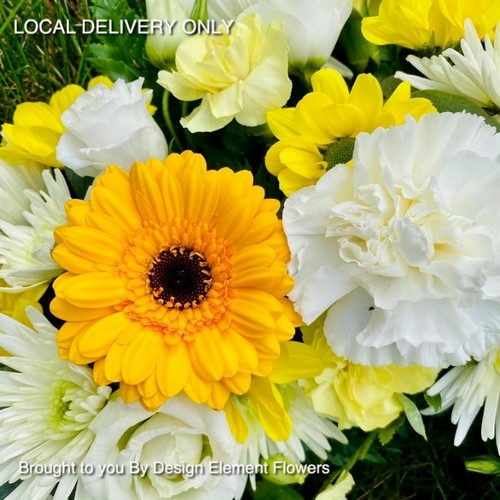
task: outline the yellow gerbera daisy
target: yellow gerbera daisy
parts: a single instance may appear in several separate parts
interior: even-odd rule
[[[285,295],[293,285],[285,267],[289,256],[281,224],[276,215],[280,202],[264,198],[264,189],[252,185],[252,175],[247,170],[236,173],[227,168],[208,172],[203,156],[187,151],[180,155],[171,153],[164,162],[155,159],[133,165],[129,174],[114,165],[96,180],[89,202],[74,199],[67,204],[68,225],[56,229],[57,245],[53,252],[54,259],[68,271],[54,282],[55,298],[51,304],[52,313],[66,321],[58,335],[61,356],[78,364],[94,363],[94,378],[99,385],[120,382],[122,396],[127,403],[139,400],[148,409],[156,409],[168,398],[183,391],[194,401],[222,409],[231,393],[242,394],[249,390],[252,375],[266,377],[272,372],[273,360],[280,354],[280,344],[293,336],[297,316]]]
[[[444,49],[457,43],[464,35],[464,19],[471,19],[481,39],[495,27],[500,17],[500,1],[493,0],[382,0],[378,15],[362,19],[362,33],[367,40],[377,45],[394,44],[411,49],[421,50],[437,48]]]
[[[52,95],[48,104],[43,102],[26,102],[17,106],[13,117],[13,124],[3,124],[1,133],[3,140],[0,149],[0,159],[13,164],[37,164],[43,166],[56,167],[60,168],[64,166],[56,159],[56,147],[65,129],[61,121],[61,114],[72,105],[80,95],[84,93],[85,89],[79,85],[71,84]],[[113,83],[108,77],[100,76],[91,80],[88,85],[89,89],[97,84],[104,84],[110,88]]]
[[[270,148],[265,158],[266,166],[270,172],[278,177],[281,190],[288,195],[307,185],[313,185],[328,169],[339,163],[347,163],[352,157],[355,136],[361,132],[371,132],[379,126],[386,127],[402,124],[408,114],[417,119],[435,109],[429,100],[422,98],[410,98],[411,87],[406,81],[397,87],[389,99],[384,103],[382,90],[376,78],[369,74],[362,74],[357,77],[350,92],[343,77],[334,69],[321,69],[311,77],[313,91],[302,98],[295,108],[286,108],[274,110],[267,113],[268,126],[279,141]]]

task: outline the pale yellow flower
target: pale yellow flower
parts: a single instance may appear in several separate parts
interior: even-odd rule
[[[323,332],[323,321],[321,318],[308,327],[302,327],[304,342],[310,345],[321,355],[325,368],[321,374],[304,382],[305,391],[311,398],[316,411],[334,417],[338,422],[339,428],[344,429],[356,426],[366,431],[384,427],[397,418],[404,409],[396,396],[401,393],[413,394],[423,391],[433,383],[439,370],[415,365],[406,367],[391,365],[379,367],[365,366],[351,362],[335,354],[330,347]]]
[[[182,101],[202,100],[200,105],[193,110],[188,116],[181,119],[181,124],[192,132],[212,131],[221,129],[234,119],[239,123],[246,126],[257,126],[266,122],[265,112],[282,107],[288,100],[291,90],[291,82],[288,76],[287,42],[283,30],[275,23],[264,26],[257,14],[249,14],[234,24],[229,34],[214,36],[203,34],[193,36],[181,42],[176,53],[176,72],[160,71],[158,83]]]

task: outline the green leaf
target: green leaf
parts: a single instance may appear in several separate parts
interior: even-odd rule
[[[424,423],[420,412],[416,406],[413,401],[403,394],[396,394],[396,397],[403,407],[403,410],[409,423],[414,430],[426,440],[427,440]]]
[[[460,112],[464,111],[485,118],[485,123],[494,127],[500,133],[500,124],[493,118],[482,108],[471,100],[462,96],[452,95],[441,91],[433,90],[423,90],[412,93],[412,97],[423,97],[429,99],[436,108],[438,112]]]
[[[380,443],[385,446],[387,444],[391,441],[397,431],[401,426],[405,420],[402,418],[398,418],[384,428],[378,431],[378,438]]]
[[[95,178],[85,176],[85,177],[80,176],[67,167],[64,171],[65,177],[72,191],[76,198],[84,199],[84,198],[89,186],[91,185]]]
[[[120,60],[115,60],[110,58],[106,59],[89,57],[87,60],[98,72],[108,76],[115,81],[120,78],[124,79],[126,81],[132,81],[138,78],[139,74],[132,68]]]
[[[257,488],[255,492],[252,492],[252,498],[255,500],[267,500],[271,499],[276,500],[303,500],[303,498],[297,491],[292,488],[288,486],[278,485],[265,481],[257,482]]]
[[[429,395],[426,393],[424,393],[424,397],[426,402],[432,407],[434,411],[438,412],[441,408],[442,402],[440,394],[437,394],[433,396]]]
[[[128,81],[134,80],[141,76],[145,78],[146,82],[145,87],[152,87],[157,77],[157,70],[146,60],[144,51],[146,36],[138,33],[133,33],[120,36],[110,33],[95,36],[100,43],[90,44],[89,49],[92,55],[87,61],[99,72],[107,75],[114,80],[122,78]],[[128,21],[129,25],[135,20],[145,18],[145,10],[144,3],[137,0],[94,0],[94,15],[96,19],[108,20],[115,29],[120,26],[120,21]]]
[[[465,111],[469,113],[488,118],[489,116],[481,107],[466,97],[449,94],[441,91],[433,90],[423,90],[412,93],[412,97],[421,97],[429,99],[436,108],[438,112],[458,112]]]
[[[465,463],[466,468],[470,471],[488,475],[500,475],[500,458],[493,456],[481,456],[470,460],[466,460]]]

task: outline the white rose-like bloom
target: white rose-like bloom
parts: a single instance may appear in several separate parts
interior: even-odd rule
[[[221,129],[234,119],[239,123],[246,126],[257,126],[266,122],[266,112],[283,106],[287,101],[291,92],[291,82],[288,76],[286,38],[282,29],[274,23],[264,26],[257,14],[249,14],[234,24],[229,33],[216,36],[203,34],[193,36],[183,41],[179,46],[176,53],[176,72],[160,71],[158,83],[164,87],[180,100],[187,101],[202,99],[201,104],[192,111],[188,116],[181,119],[181,124],[192,132],[208,132]]]
[[[430,396],[441,395],[441,407],[439,411],[443,411],[453,406],[451,417],[452,423],[457,425],[454,443],[456,447],[461,444],[474,420],[484,405],[481,429],[481,436],[483,440],[494,439],[496,434],[496,447],[500,455],[500,345],[491,350],[481,359],[477,363],[453,368],[437,381],[427,392]],[[431,408],[422,412],[426,414],[435,413]]]
[[[462,54],[451,47],[438,56],[419,58],[413,55],[407,56],[408,61],[427,78],[396,71],[395,77],[409,82],[413,87],[423,90],[429,89],[443,91],[451,94],[464,96],[473,100],[483,107],[500,107],[500,86],[499,82],[500,66],[500,21],[497,26],[493,45],[488,35],[485,37],[483,46],[473,23],[468,18],[465,22],[465,34],[460,43]]]
[[[249,12],[258,12],[265,23],[275,21],[283,24],[289,48],[289,65],[299,67],[308,65],[318,68],[326,62],[331,54],[339,37],[340,33],[352,10],[353,6],[353,0],[238,0],[229,2],[225,0],[211,0],[209,4],[209,15],[221,19],[233,19],[241,15],[245,15]]]
[[[361,134],[356,138],[353,167],[338,165],[325,174],[316,185],[299,190],[286,201],[283,214],[284,226],[292,256],[289,268],[296,285],[289,295],[307,325],[328,309],[324,328],[329,344],[337,354],[357,363],[366,365],[411,364],[434,367],[464,364],[471,355],[481,357],[487,349],[500,341],[500,269],[498,263],[500,251],[500,212],[497,207],[500,188],[500,134],[475,115],[444,113],[426,115],[417,123],[411,118],[403,125]]]
[[[114,497],[123,500],[149,500],[170,498],[196,500],[228,500],[241,497],[247,478],[244,474],[220,475],[209,473],[209,461],[237,464],[242,449],[229,430],[224,412],[219,412],[193,402],[182,394],[167,400],[155,413],[147,412],[139,403],[127,404],[120,398],[110,402],[92,423],[91,430],[96,433],[96,438],[84,461],[99,470],[99,465],[104,466],[111,464],[123,468],[123,474],[107,474],[101,478],[97,475],[87,475],[84,479],[85,489],[93,500],[107,500]],[[164,473],[158,464],[185,467],[181,473]],[[149,467],[146,475],[133,474],[133,462]]]
[[[143,162],[150,158],[164,159],[168,152],[166,140],[161,130],[148,111],[148,104],[151,98],[152,91],[142,92],[143,77],[130,83],[126,83],[122,80],[117,80],[111,89],[102,84],[96,85],[80,96],[61,116],[61,120],[67,130],[61,137],[56,149],[57,159],[80,176],[96,176],[103,172],[106,166],[113,164],[128,170],[135,161]]]

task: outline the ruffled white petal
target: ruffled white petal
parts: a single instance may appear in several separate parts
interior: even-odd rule
[[[290,271],[296,284],[290,295],[297,310],[308,324],[328,309],[325,332],[332,349],[355,363],[374,365],[393,364],[443,367],[464,364],[470,356],[481,356],[500,340],[500,279],[500,222],[497,200],[500,187],[500,136],[480,118],[474,115],[442,113],[423,117],[418,123],[412,120],[401,126],[359,135],[356,140],[353,169],[338,165],[325,174],[314,187],[305,188],[290,196],[285,204],[283,219],[291,253]]]

